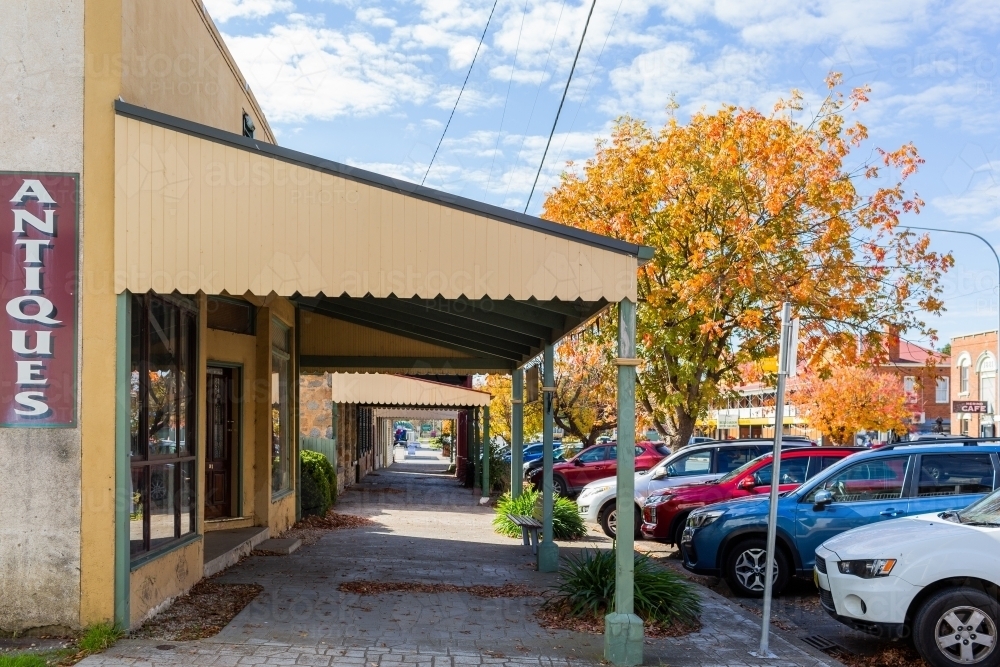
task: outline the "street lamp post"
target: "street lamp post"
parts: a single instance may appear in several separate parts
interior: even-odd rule
[[[1000,388],[1000,257],[991,243],[979,234],[967,231],[909,225],[898,225],[909,229],[965,235],[973,237],[983,242],[989,249],[993,255],[997,264],[998,274],[998,315],[997,344],[994,377],[994,405],[1000,397],[997,395]],[[994,435],[996,435],[997,424],[996,423],[996,414],[994,414]]]

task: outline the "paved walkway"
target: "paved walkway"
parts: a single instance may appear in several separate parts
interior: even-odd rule
[[[465,593],[392,593],[368,596],[339,592],[340,582],[358,580],[445,583],[461,585],[519,583],[540,591],[553,587],[556,575],[534,572],[534,556],[518,542],[495,534],[491,528],[492,510],[477,506],[478,498],[443,472],[446,462],[425,448],[412,458],[397,450],[397,462],[347,491],[338,504],[338,511],[371,517],[377,526],[331,532],[316,543],[285,557],[254,556],[227,571],[220,582],[260,583],[266,590],[214,638],[192,642],[174,642],[125,640],[107,653],[81,662],[82,667],[143,665],[355,665],[359,667],[467,665],[595,665],[602,661],[603,637],[541,628],[534,619],[538,598],[484,599]],[[759,626],[754,616],[706,589],[702,631],[683,638],[646,641],[646,664],[685,666],[758,665],[833,666],[839,664],[820,653],[775,636],[771,646],[780,658],[759,662],[747,653],[757,642]],[[580,549],[580,542],[561,545],[564,554]],[[606,539],[593,537],[607,547]]]

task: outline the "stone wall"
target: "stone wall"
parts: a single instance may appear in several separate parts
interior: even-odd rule
[[[331,380],[330,374],[300,375],[300,434],[304,437],[334,438],[333,411]]]

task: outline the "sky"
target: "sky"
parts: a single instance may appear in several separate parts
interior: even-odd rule
[[[534,215],[563,171],[593,155],[595,141],[609,135],[615,119],[626,114],[660,127],[673,98],[681,121],[694,112],[731,104],[768,111],[794,88],[813,104],[822,98],[826,73],[841,71],[848,86],[870,85],[870,101],[856,115],[870,130],[863,157],[876,147],[892,150],[912,140],[927,163],[905,185],[927,203],[920,215],[905,216],[904,223],[977,233],[996,246],[1000,238],[1000,3],[974,0],[597,0],[550,150],[529,205],[528,200],[592,0],[339,0],[204,0],[283,146],[429,186]],[[988,246],[972,237],[932,231],[932,248],[954,254],[956,264],[942,283],[946,314],[929,319],[944,344],[951,336],[998,328],[998,269]],[[428,168],[467,75],[468,82],[429,172]]]

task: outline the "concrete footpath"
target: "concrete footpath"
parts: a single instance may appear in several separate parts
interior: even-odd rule
[[[337,511],[372,518],[374,526],[333,532],[287,556],[253,556],[224,573],[219,582],[260,584],[266,590],[214,638],[199,641],[125,640],[104,654],[83,660],[81,667],[133,665],[351,665],[375,667],[390,665],[595,665],[602,662],[603,637],[539,627],[533,615],[542,602],[539,598],[479,598],[467,593],[391,593],[363,595],[338,591],[341,582],[369,580],[467,585],[516,583],[542,592],[554,586],[556,575],[534,572],[532,554],[518,542],[492,532],[492,509],[478,507],[476,497],[443,472],[448,463],[428,449],[421,449],[412,457],[397,449],[397,462],[353,487],[339,500]],[[758,642],[759,620],[721,596],[703,589],[704,610],[701,631],[681,638],[646,640],[646,664],[684,666],[752,665],[837,666],[837,662],[799,642],[774,635],[771,647],[779,658],[760,662],[748,653]],[[560,544],[564,556],[589,545],[585,542]]]

